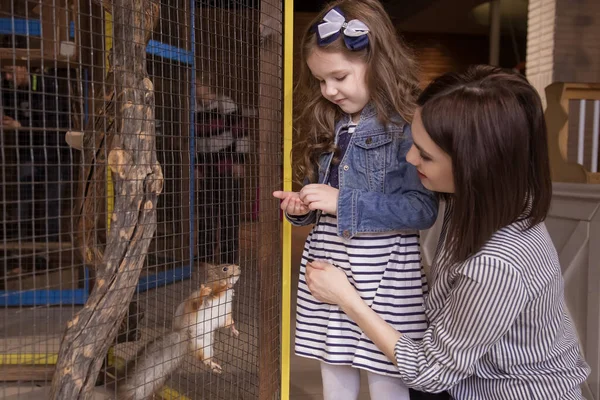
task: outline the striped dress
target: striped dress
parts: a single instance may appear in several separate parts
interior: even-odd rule
[[[398,370],[387,358],[337,306],[321,303],[312,296],[306,284],[305,274],[307,260],[322,260],[334,264],[344,271],[365,302],[383,318],[397,329],[413,339],[420,339],[427,326],[423,298],[427,291],[425,275],[422,269],[418,231],[397,231],[384,233],[362,234],[348,240],[337,236],[337,220],[335,215],[322,214],[306,241],[301,263],[298,293],[295,345],[295,354],[338,365],[347,365],[384,375],[399,376]],[[349,132],[341,132],[338,145],[343,154],[353,130],[351,125]],[[337,188],[337,168],[333,168],[328,183]]]

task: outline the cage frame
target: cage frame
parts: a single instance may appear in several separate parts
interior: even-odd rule
[[[282,20],[283,32],[283,107],[283,189],[288,191],[292,189],[291,170],[292,121],[293,53],[293,0],[284,0]],[[291,225],[284,220],[282,230],[282,249],[283,259],[281,267],[282,271],[282,301],[280,315],[280,370],[281,374],[280,385],[280,398],[289,399],[290,342],[291,280]],[[24,357],[28,364],[49,366],[55,364],[57,357],[57,353],[34,353],[30,354],[18,354],[18,360],[22,365]],[[110,168],[107,167],[106,187],[107,203],[107,227],[110,228],[112,210],[114,205],[113,181],[111,177]],[[147,53],[154,54],[161,51],[178,53],[180,49],[171,49],[168,45],[154,44],[153,48],[148,42]],[[171,388],[164,387],[160,395],[165,399],[179,399],[186,400],[185,396],[179,394]],[[110,360],[109,365],[117,365],[125,362],[124,360],[114,355],[110,347],[108,356]],[[77,27],[71,21],[69,38],[77,38]],[[6,355],[0,355],[0,364],[6,364],[2,361],[7,361],[8,365],[13,357]],[[86,272],[84,280],[85,285],[83,290],[87,293],[89,276]],[[68,303],[71,304],[83,304],[88,298],[87,294],[81,303]],[[113,24],[108,17],[105,24]],[[140,291],[141,281],[136,291]],[[43,299],[41,304],[48,305]],[[187,55],[179,54],[180,58]],[[105,17],[111,14],[105,12]],[[106,40],[110,45],[112,41]],[[145,287],[150,288],[146,282]],[[160,281],[159,277],[154,281]],[[19,305],[27,305],[25,302]]]

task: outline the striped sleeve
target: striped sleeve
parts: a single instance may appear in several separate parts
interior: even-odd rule
[[[439,315],[429,326],[422,341],[414,341],[403,335],[395,345],[395,355],[399,371],[404,381],[409,387],[426,392],[439,392],[450,389],[457,383],[473,374],[474,367],[480,358],[508,331],[528,300],[525,287],[517,270],[504,262],[492,257],[482,256],[472,259],[463,265],[444,304],[431,304],[430,307],[440,308]]]

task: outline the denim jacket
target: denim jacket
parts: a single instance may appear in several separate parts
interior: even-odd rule
[[[409,124],[400,119],[398,124],[382,125],[377,118],[374,106],[369,103],[362,112],[359,123],[351,138],[348,148],[339,164],[339,194],[337,212],[338,236],[348,239],[362,233],[370,233],[409,229],[421,230],[430,228],[437,218],[438,206],[437,197],[431,192],[424,188],[420,181],[415,167],[406,161],[406,156],[413,143]],[[320,156],[318,168],[318,183],[327,183],[330,169],[332,165],[333,153],[327,153]],[[303,216],[286,216],[293,225],[300,226],[318,222],[321,213],[317,210]],[[342,128],[350,122],[350,116],[345,116],[335,126],[335,143]]]

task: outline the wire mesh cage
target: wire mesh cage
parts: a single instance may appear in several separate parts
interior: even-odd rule
[[[269,197],[282,183],[282,112],[283,2],[274,0],[0,0],[0,66],[2,70],[0,144],[0,261],[0,398],[93,398],[142,399],[227,399],[278,398],[280,386],[281,225],[278,204]]]

